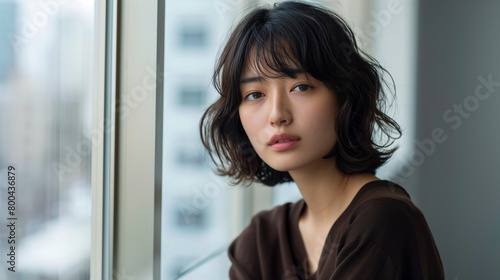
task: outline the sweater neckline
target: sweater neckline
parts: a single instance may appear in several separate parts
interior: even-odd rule
[[[304,241],[300,232],[299,225],[298,226],[299,219],[305,209],[306,204],[303,198],[297,202],[297,210],[293,213],[292,220],[293,232],[296,236],[292,236],[292,240],[294,240],[294,249],[297,250],[298,255],[295,259],[296,265],[301,265],[301,264],[305,267],[303,271],[305,276],[307,280],[316,280],[318,271],[322,270],[323,262],[321,262],[326,249],[326,245],[331,236],[335,231],[336,228],[345,220],[348,215],[356,205],[358,201],[362,195],[364,193],[375,185],[379,185],[380,183],[387,182],[386,180],[375,180],[367,183],[362,186],[355,195],[351,201],[334,223],[330,229],[325,239],[325,242],[322,247],[320,260],[317,268],[314,273],[307,277],[307,255]]]

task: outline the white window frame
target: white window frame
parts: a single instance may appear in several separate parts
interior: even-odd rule
[[[92,151],[91,185],[92,201],[91,249],[90,272],[91,279],[112,279],[113,241],[114,179],[114,163],[113,159],[115,154],[115,119],[112,108],[115,102],[116,60],[117,1],[95,1],[94,23],[94,74],[93,79],[94,83],[92,136],[93,140]]]
[[[92,222],[91,279],[160,279],[161,225],[161,195],[163,84],[161,77],[163,70],[163,59],[164,1],[109,0],[95,2],[95,23],[93,128],[96,136],[92,153]]]

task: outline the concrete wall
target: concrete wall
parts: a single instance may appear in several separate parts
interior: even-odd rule
[[[418,19],[416,138],[422,145],[416,145],[412,164],[415,170],[408,178],[409,188],[415,191],[415,199],[426,217],[441,253],[447,279],[500,279],[500,1],[481,1],[455,0],[437,1],[426,0],[418,2],[419,10]],[[433,132],[441,135],[438,141],[432,140]],[[485,81],[492,80],[495,84],[487,86]]]

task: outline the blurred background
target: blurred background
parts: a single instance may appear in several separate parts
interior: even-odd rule
[[[330,8],[345,18],[354,30],[361,48],[374,57],[389,71],[394,79],[397,98],[389,113],[402,125],[404,136],[397,142],[400,148],[392,160],[379,170],[377,176],[402,184],[425,215],[441,255],[447,279],[500,279],[500,180],[500,124],[500,32],[500,2],[491,0],[469,1],[391,0],[345,1],[310,1]],[[96,56],[96,38],[102,30],[96,24],[100,1],[84,0],[0,0],[0,225],[7,224],[7,167],[12,164],[17,170],[16,210],[17,222],[16,232],[18,263],[16,274],[7,270],[8,236],[7,226],[0,226],[0,279],[90,279],[92,245],[91,241],[91,191],[97,189],[91,183],[93,134],[100,129],[93,121],[97,110],[94,95]],[[149,90],[149,79],[163,79],[163,132],[161,212],[161,279],[222,279],[226,279],[230,264],[225,249],[247,224],[251,216],[261,210],[301,198],[294,183],[270,188],[258,185],[230,187],[226,179],[215,176],[199,139],[198,125],[202,112],[218,97],[210,83],[215,60],[231,29],[253,6],[274,2],[243,0],[166,0],[164,15],[164,72],[161,77],[154,76],[155,65],[143,69],[146,75],[139,86]],[[141,9],[123,9],[123,18],[131,21],[122,25],[124,37],[136,29],[148,33],[139,20]],[[147,279],[129,267],[114,271],[113,279]],[[142,98],[126,104],[126,119],[131,120],[141,114]],[[125,207],[133,213],[147,204],[138,201]],[[118,244],[114,252],[117,259],[124,258]],[[156,136],[140,134],[145,144]],[[123,69],[134,68],[132,63],[117,64]],[[123,1],[123,8],[135,1]],[[127,191],[126,187],[117,184],[116,188]]]
[[[91,222],[91,186],[90,182],[91,142],[89,137],[92,127],[92,96],[93,81],[92,76],[94,39],[94,1],[61,1],[1,0],[0,5],[0,222],[0,279],[89,279]],[[16,168],[16,258],[15,273],[7,270],[10,266],[7,262],[8,248],[13,245],[7,242],[11,230],[6,227],[8,214],[7,169],[10,164]]]

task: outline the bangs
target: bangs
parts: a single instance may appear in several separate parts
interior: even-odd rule
[[[295,14],[300,11],[291,11],[283,12],[278,8],[271,13],[265,12],[255,16],[253,23],[247,27],[246,33],[240,43],[240,47],[245,50],[245,54],[244,64],[253,68],[257,73],[270,78],[277,77],[285,75],[290,77],[295,78],[298,73],[308,73],[314,75],[315,67],[318,67],[319,58],[325,56],[321,54],[320,40],[310,39],[322,37],[318,35],[318,27],[310,22]]]
[[[291,48],[289,43],[284,39],[278,39],[272,36],[268,36],[268,38],[258,36],[249,51],[246,55],[245,64],[253,69],[261,76],[272,78],[276,78],[286,76],[294,78],[301,73],[308,72],[303,67],[301,62],[299,61]]]
[[[337,76],[345,64],[341,50],[343,42],[352,42],[349,37],[335,30],[329,30],[322,22],[333,21],[329,16],[323,19],[324,15],[319,14],[309,17],[304,17],[304,10],[300,6],[285,9],[281,4],[271,11],[262,10],[251,17],[247,26],[243,28],[236,52],[245,57],[239,61],[243,64],[238,67],[248,65],[262,75],[270,78],[284,75],[295,78],[298,73],[308,73],[320,81],[330,80],[333,76]],[[253,61],[248,60],[253,56]],[[327,23],[331,26],[335,25]]]

